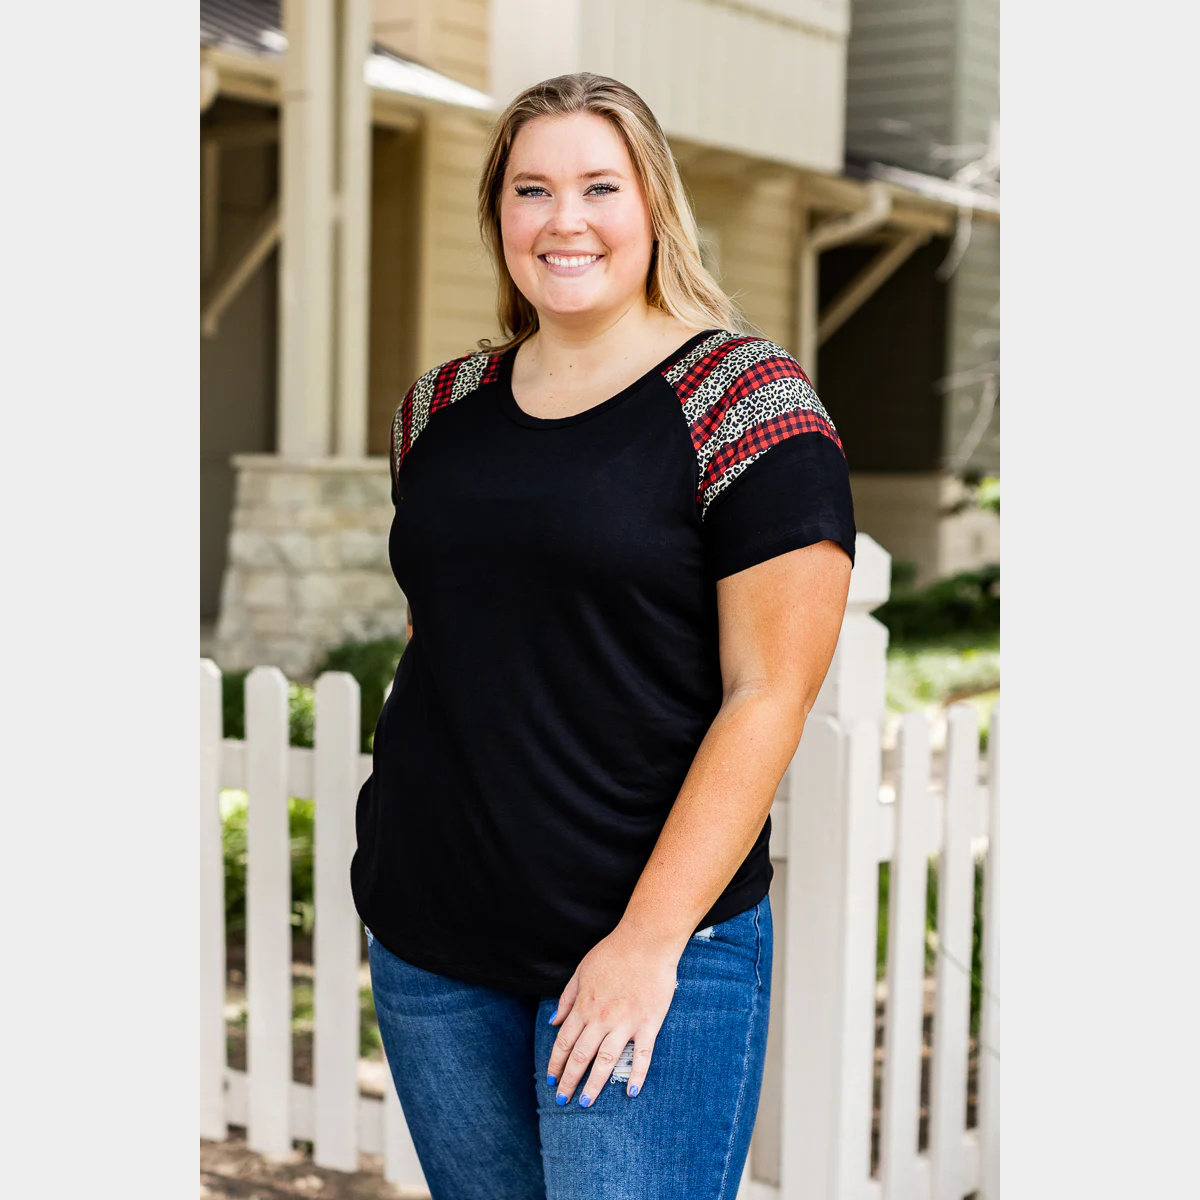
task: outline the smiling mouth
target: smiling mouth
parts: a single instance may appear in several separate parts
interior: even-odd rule
[[[543,253],[538,255],[539,259],[550,266],[562,269],[576,269],[589,266],[605,256],[601,254],[571,255],[563,255]]]

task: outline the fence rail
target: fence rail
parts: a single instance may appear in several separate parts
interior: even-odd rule
[[[999,705],[991,713],[986,787],[981,786],[976,706],[959,702],[948,709],[945,786],[932,788],[929,720],[918,713],[902,718],[895,788],[882,788],[880,722],[813,713],[772,806],[776,953],[767,1069],[758,1121],[738,1200],[957,1200],[976,1191],[981,1200],[998,1198],[999,973],[996,914]],[[420,1188],[425,1181],[390,1079],[383,1102],[358,1092],[360,925],[349,890],[356,796],[372,765],[359,750],[359,690],[347,673],[328,673],[317,680],[314,749],[289,747],[287,680],[274,666],[255,667],[245,681],[246,741],[222,738],[221,677],[215,663],[201,659],[201,1136],[224,1140],[230,1124],[245,1126],[250,1148],[269,1157],[288,1156],[295,1138],[313,1142],[316,1164],[346,1172],[359,1169],[359,1151],[383,1155],[385,1179]],[[314,1084],[292,1079],[289,796],[315,800]],[[227,1067],[225,1033],[225,907],[219,792],[229,787],[248,792],[246,920],[247,1071]],[[983,980],[977,1127],[965,1127],[975,862],[984,851]],[[927,1152],[918,1152],[925,979],[926,869],[931,855],[938,863],[937,950]],[[877,990],[885,994],[879,1166],[871,1172]],[[891,862],[886,979],[877,989],[878,868]]]

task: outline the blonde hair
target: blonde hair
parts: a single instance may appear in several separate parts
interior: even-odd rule
[[[696,221],[666,136],[648,106],[632,89],[617,80],[586,71],[554,77],[525,89],[511,101],[492,128],[478,191],[478,216],[481,234],[495,265],[498,281],[497,316],[507,340],[495,346],[487,339],[479,339],[480,352],[496,354],[518,345],[538,330],[538,312],[515,285],[504,259],[500,214],[501,191],[512,147],[519,130],[536,117],[592,113],[609,120],[624,141],[644,194],[655,240],[646,285],[646,302],[690,325],[758,336],[763,332],[752,325],[702,264]]]

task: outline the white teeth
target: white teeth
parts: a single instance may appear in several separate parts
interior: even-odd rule
[[[565,257],[547,254],[544,256],[547,261],[555,265],[559,265],[571,267],[595,261],[601,256],[597,255]]]

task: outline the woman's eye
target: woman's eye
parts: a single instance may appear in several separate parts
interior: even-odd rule
[[[515,190],[518,195],[523,196],[546,191],[539,185],[517,185]],[[610,183],[599,183],[591,185],[588,190],[590,192],[596,189],[604,189],[597,194],[607,194],[621,190],[618,186]]]

